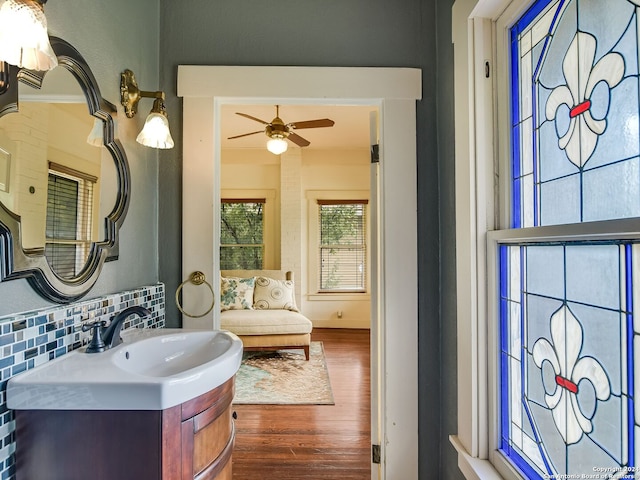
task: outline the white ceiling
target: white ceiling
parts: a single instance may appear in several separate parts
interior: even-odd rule
[[[310,141],[310,145],[303,148],[308,149],[352,148],[362,147],[369,148],[370,142],[369,113],[377,108],[370,106],[336,106],[314,105],[280,105],[280,118],[286,123],[327,118],[334,120],[335,124],[331,127],[300,129],[296,130],[296,134]],[[222,148],[266,148],[267,137],[264,133],[264,125],[256,121],[237,115],[235,111],[247,114],[270,123],[276,115],[275,105],[226,105],[221,108],[222,116],[221,127]],[[231,140],[228,137],[256,131],[262,131],[253,135]],[[290,141],[289,148],[300,148]]]

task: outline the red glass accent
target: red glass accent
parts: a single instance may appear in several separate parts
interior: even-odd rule
[[[558,385],[566,389],[575,394],[578,392],[578,387],[576,384],[569,380],[559,375],[556,375],[555,380]]]
[[[573,118],[581,114],[590,109],[591,104],[591,100],[587,100],[583,102],[574,107],[570,110],[570,117]]]

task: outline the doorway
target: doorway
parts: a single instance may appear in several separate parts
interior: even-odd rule
[[[414,69],[358,68],[180,66],[178,72],[178,96],[183,97],[183,269],[185,276],[198,269],[215,281],[220,277],[217,262],[218,251],[213,247],[219,237],[219,227],[214,220],[214,212],[219,210],[220,186],[220,108],[225,103],[255,103],[256,99],[274,104],[283,103],[377,105],[380,111],[379,220],[378,253],[373,260],[380,281],[373,286],[371,365],[372,369],[372,443],[381,445],[381,463],[372,467],[372,478],[418,478],[417,403],[417,289],[410,287],[417,285],[416,163],[416,100],[420,98],[421,84],[420,71]],[[214,328],[220,324],[216,314],[194,321],[184,320],[185,328]],[[183,304],[195,312],[203,300],[185,291]]]

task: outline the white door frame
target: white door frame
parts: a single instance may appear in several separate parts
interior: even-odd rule
[[[379,302],[371,311],[379,311],[378,333],[380,339],[378,351],[372,350],[371,382],[380,382],[371,392],[379,391],[377,412],[372,411],[373,434],[377,433],[381,441],[381,467],[372,469],[372,479],[418,479],[418,452],[417,241],[416,100],[421,99],[421,70],[407,68],[178,66],[178,96],[183,98],[183,178],[182,271],[185,278],[193,271],[202,271],[214,286],[214,291],[219,292],[219,224],[215,222],[220,200],[220,106],[225,103],[284,103],[346,105],[378,105],[380,109],[380,263],[377,267],[380,274],[379,291],[371,294]],[[188,289],[183,290],[183,307],[188,312],[205,311],[210,302],[205,289]],[[216,312],[199,319],[182,318],[184,328],[218,328],[220,315]]]

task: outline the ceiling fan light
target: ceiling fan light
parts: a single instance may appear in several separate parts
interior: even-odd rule
[[[19,67],[32,70],[45,71],[50,70],[57,66],[57,58],[50,44],[47,29],[47,23],[42,4],[35,0],[6,0],[0,9],[0,60]]]
[[[161,113],[151,112],[147,118],[144,127],[136,139],[137,142],[148,147],[160,149],[169,149],[174,147],[174,142],[171,136],[167,117]]]
[[[276,155],[279,155],[287,151],[288,145],[286,141],[282,138],[277,137],[275,138],[271,138],[267,143],[267,147],[268,151]]]

